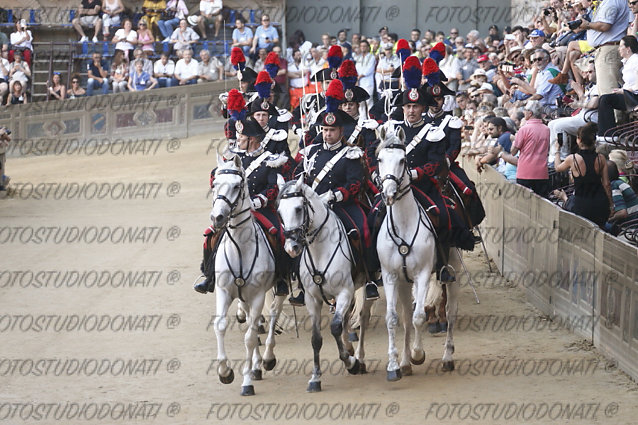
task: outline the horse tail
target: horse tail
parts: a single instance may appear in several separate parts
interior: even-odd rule
[[[439,280],[435,279],[431,279],[426,296],[425,304],[425,308],[428,308],[438,306],[443,297],[443,290],[442,285]]]

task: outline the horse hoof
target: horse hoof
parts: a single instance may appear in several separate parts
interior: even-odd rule
[[[437,323],[428,323],[428,332],[433,335],[441,332],[441,326],[439,322],[435,322]]]
[[[242,386],[241,391],[241,396],[251,396],[255,395],[254,386],[252,385],[248,385],[246,386]]]
[[[401,370],[400,368],[401,374],[403,376],[411,376],[412,374],[412,369],[411,365],[404,365],[406,366],[401,366]]]
[[[410,362],[414,365],[419,365],[423,364],[426,358],[425,352],[423,352],[423,357],[419,359],[415,358],[411,355],[410,358]]]
[[[444,361],[442,366],[442,370],[445,371],[453,371],[455,368],[453,359],[449,361]]]
[[[263,325],[259,325],[257,330],[258,334],[265,334],[267,333],[264,326]]]
[[[392,382],[394,382],[400,380],[402,377],[400,368],[396,370],[392,371],[387,371],[387,381]]]
[[[360,369],[360,363],[358,359],[355,359],[355,362],[353,366],[349,369],[347,369],[349,374],[355,375],[359,373]]]
[[[225,377],[220,375],[219,378],[221,383],[225,384],[229,384],[233,382],[234,380],[234,372],[231,368],[229,375],[228,375]]]
[[[259,381],[263,379],[262,376],[262,370],[258,369],[254,370],[251,370],[250,372],[250,376],[252,380],[254,380]]]
[[[440,333],[447,333],[448,327],[448,323],[446,322],[441,322],[440,325]]]
[[[361,362],[360,363],[359,374],[367,374],[367,369],[365,363]]]
[[[263,363],[264,369],[267,371],[273,370],[276,364],[276,358],[274,358],[270,360],[265,360]]]
[[[246,316],[241,316],[238,314],[237,313],[236,318],[238,323],[242,324],[246,322]]]
[[[307,392],[313,393],[316,392],[320,392],[321,390],[321,382],[310,382],[308,385]]]
[[[348,338],[350,342],[355,342],[359,341],[358,335],[357,333],[353,331],[348,334]]]

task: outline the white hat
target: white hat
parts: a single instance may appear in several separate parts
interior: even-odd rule
[[[478,76],[483,76],[487,77],[486,72],[484,69],[480,68],[477,68],[473,73],[470,78],[473,79]]]
[[[489,83],[485,82],[487,83],[483,83],[477,91],[481,91],[486,90],[493,93],[493,86]]]
[[[187,17],[187,21],[191,26],[195,26],[198,24],[200,17],[196,15],[191,15]]]

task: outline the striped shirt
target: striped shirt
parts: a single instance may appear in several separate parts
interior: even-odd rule
[[[626,209],[629,216],[638,212],[638,197],[631,187],[631,186],[621,180],[615,180],[611,182],[612,194],[615,212]]]

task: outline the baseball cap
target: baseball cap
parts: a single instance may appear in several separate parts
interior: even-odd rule
[[[479,68],[475,70],[471,76],[472,79],[478,76],[487,76],[486,71],[480,68]]]
[[[488,61],[489,59],[487,55],[483,54],[484,55],[480,55],[477,59],[477,62],[480,63]]]
[[[530,33],[529,38],[536,37],[541,37],[545,38],[545,34],[542,30],[536,29]]]
[[[485,82],[487,83],[484,83],[479,87],[477,91],[479,92],[484,90],[487,91],[492,92],[494,91],[493,86],[489,83]]]

